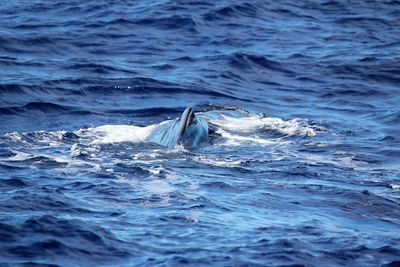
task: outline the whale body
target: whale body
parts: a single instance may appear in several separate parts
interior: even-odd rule
[[[208,139],[208,125],[207,121],[203,118],[196,116],[191,107],[187,107],[182,114],[180,118],[172,121],[167,122],[162,124],[158,127],[151,133],[149,137],[149,141],[163,146],[171,148],[177,145],[182,145],[186,148],[194,148]]]

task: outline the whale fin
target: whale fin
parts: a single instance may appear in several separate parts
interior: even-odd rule
[[[187,107],[179,119],[166,123],[162,124],[152,132],[149,138],[150,141],[166,147],[173,147],[177,145],[182,145],[187,148],[193,148],[197,146],[207,140],[208,136],[208,124],[206,120],[202,118],[197,117],[193,111],[192,107]]]

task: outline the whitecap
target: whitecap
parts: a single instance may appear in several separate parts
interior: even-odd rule
[[[283,134],[288,135],[311,136],[315,136],[316,134],[315,130],[307,124],[307,121],[296,118],[286,121],[279,118],[269,117],[263,117],[255,115],[251,115],[246,117],[240,117],[240,118],[228,116],[223,114],[220,119],[211,120],[212,124],[216,125],[222,129],[227,130],[246,133],[261,129],[276,131]]]

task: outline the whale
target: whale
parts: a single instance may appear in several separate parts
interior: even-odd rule
[[[178,145],[181,145],[186,148],[192,149],[197,147],[203,143],[207,141],[209,134],[209,127],[208,123],[206,119],[196,115],[191,107],[187,107],[183,112],[180,117],[174,120],[163,123],[155,129],[152,132],[149,137],[149,141],[165,147],[172,148]]]

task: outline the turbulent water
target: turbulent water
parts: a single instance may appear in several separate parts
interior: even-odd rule
[[[400,266],[400,1],[307,1],[165,1],[113,1],[109,0],[73,1],[2,1],[0,8],[0,265],[117,266]],[[155,128],[169,120],[176,119],[187,106],[192,106],[197,115],[207,119],[214,132],[205,143],[194,149],[181,147],[166,148],[150,142],[148,137]]]

